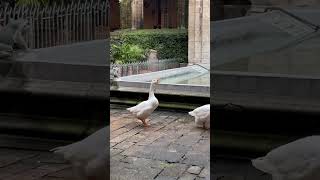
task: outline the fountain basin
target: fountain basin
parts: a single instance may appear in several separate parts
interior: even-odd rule
[[[172,69],[155,72],[129,76],[118,78],[116,81],[117,87],[112,87],[113,90],[128,91],[137,91],[148,92],[151,80],[153,79],[160,78],[160,84],[157,85],[156,93],[169,94],[191,95],[194,96],[210,97],[210,78],[209,67],[205,65],[192,65],[185,67]]]

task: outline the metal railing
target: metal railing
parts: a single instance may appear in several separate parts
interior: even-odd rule
[[[6,26],[10,19],[24,19],[29,22],[30,30],[24,34],[28,47],[34,49],[69,44],[83,41],[87,41],[107,38],[109,29],[109,5],[108,1],[97,1],[89,0],[85,2],[72,3],[65,5],[57,5],[57,4],[42,6],[31,6],[17,5],[12,7],[8,4],[0,6],[0,26]]]
[[[141,74],[151,72],[159,71],[169,69],[178,68],[182,66],[184,66],[184,64],[181,64],[178,59],[162,59],[164,60],[160,60],[157,62],[152,62],[146,61],[133,63],[123,64],[111,64],[111,67],[115,67],[119,68],[118,72],[120,77],[132,75]]]

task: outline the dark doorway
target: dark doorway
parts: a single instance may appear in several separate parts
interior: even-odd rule
[[[216,0],[212,3],[211,10],[211,16],[213,21],[221,20],[226,19],[234,18],[238,17],[245,16],[247,12],[251,6],[251,1],[249,0]]]
[[[147,29],[173,28],[176,28],[181,26],[185,26],[186,22],[185,23],[186,19],[185,16],[187,16],[187,7],[186,5],[188,1],[186,0],[144,0],[144,28]]]

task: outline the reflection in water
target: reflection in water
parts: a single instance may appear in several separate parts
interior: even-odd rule
[[[205,73],[201,73],[196,72],[192,73],[189,73],[179,74],[162,79],[161,80],[160,82],[163,84],[182,84],[199,85],[210,85],[210,76],[209,72]]]

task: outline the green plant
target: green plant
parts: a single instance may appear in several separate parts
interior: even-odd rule
[[[121,44],[112,44],[111,48],[112,62],[112,63],[121,64],[130,63],[140,61],[144,59],[145,57],[145,50],[140,47],[137,45],[125,43]]]
[[[112,44],[124,43],[125,44],[137,45],[143,49],[147,52],[151,49],[157,50],[159,59],[170,59],[172,58],[181,59],[181,62],[187,62],[188,50],[188,38],[186,29],[154,29],[150,30],[124,30],[112,32],[111,36],[111,40]]]

